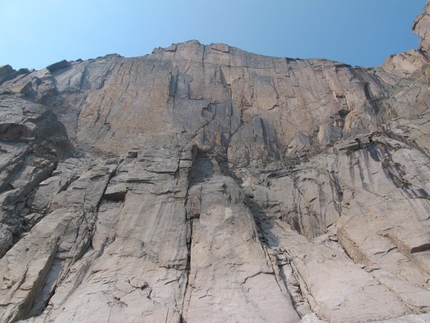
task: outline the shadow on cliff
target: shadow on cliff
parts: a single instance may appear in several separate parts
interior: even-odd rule
[[[276,236],[272,233],[271,229],[273,228],[274,224],[274,220],[267,217],[267,213],[261,206],[261,205],[254,201],[252,195],[247,195],[245,199],[245,203],[248,208],[251,212],[255,221],[258,230],[260,242],[270,248],[279,247],[279,242]]]
[[[197,150],[193,159],[193,163],[191,171],[190,182],[190,187],[204,182],[213,177],[214,173],[214,166],[212,162],[205,152],[197,149]]]

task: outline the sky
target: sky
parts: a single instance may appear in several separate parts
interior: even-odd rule
[[[16,69],[21,68],[40,69],[61,60],[88,59],[115,53],[128,57],[142,56],[151,53],[154,48],[163,47],[193,39],[203,44],[223,43],[254,53],[271,56],[295,58],[325,58],[363,67],[379,66],[390,55],[418,48],[419,38],[411,32],[411,26],[417,15],[423,11],[426,0],[102,0],[0,0],[0,66],[8,64]]]

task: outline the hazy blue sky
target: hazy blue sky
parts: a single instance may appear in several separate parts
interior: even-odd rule
[[[166,47],[172,44],[192,39],[196,39],[205,44],[221,42],[252,52],[265,55],[296,58],[327,58],[355,65],[374,66],[381,64],[387,56],[418,47],[419,38],[412,33],[411,26],[417,15],[423,11],[426,0],[160,0],[0,0],[0,65],[10,64],[15,68],[25,67],[38,69],[63,59],[72,60],[93,58],[114,52],[127,57],[140,56],[150,53],[154,47]]]

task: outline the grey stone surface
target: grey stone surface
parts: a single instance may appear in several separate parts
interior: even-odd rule
[[[391,56],[379,67],[371,68],[354,67],[322,59],[305,60],[259,56],[225,44],[204,45],[195,40],[156,49],[149,55],[133,58],[110,55],[86,61],[61,61],[39,71],[15,70],[9,66],[0,66],[0,322],[314,322],[428,322],[430,298],[430,123],[429,56],[430,4],[411,27],[421,38],[419,49]]]

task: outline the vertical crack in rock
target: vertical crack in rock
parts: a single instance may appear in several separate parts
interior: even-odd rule
[[[200,196],[192,196],[190,201],[190,190],[195,183],[194,165],[198,154],[198,150],[197,146],[193,146],[191,150],[181,154],[187,154],[186,158],[182,159],[182,155],[180,162],[184,163],[188,170],[188,183],[184,206],[187,225],[187,251],[186,276],[185,288],[183,298],[183,302],[182,307],[180,311],[180,315],[181,323],[186,323],[184,317],[184,313],[186,313],[189,305],[189,289],[193,287],[190,284],[191,262],[191,251],[193,240],[193,223],[194,219],[198,219],[200,211],[200,206],[201,200]]]
[[[271,265],[277,279],[278,285],[282,283],[283,287],[279,286],[282,291],[287,294],[295,311],[300,318],[307,314],[311,313],[309,305],[303,295],[300,286],[295,277],[298,274],[294,272],[291,262],[287,253],[279,249],[279,242],[276,236],[272,233],[271,229],[274,224],[274,220],[267,217],[266,213],[262,207],[257,201],[254,201],[254,196],[247,194],[245,198],[245,205],[248,207],[252,214],[258,231],[259,240],[267,255],[267,260]]]
[[[186,300],[186,307],[183,314],[183,320],[187,322],[201,322],[205,314],[201,310],[205,308],[215,320],[230,320],[232,315],[238,319],[245,319],[261,321],[271,321],[279,315],[283,316],[287,322],[295,322],[299,320],[283,288],[279,284],[276,272],[269,255],[258,241],[254,224],[249,210],[242,204],[244,199],[242,191],[231,177],[223,175],[222,168],[215,157],[201,151],[196,157],[191,174],[191,182],[187,205],[189,216],[193,222],[190,267],[190,272]],[[267,303],[270,299],[271,304],[276,304],[276,311],[268,312]],[[248,250],[244,254],[242,250]]]
[[[286,289],[290,296],[291,301],[296,311],[300,317],[302,317],[312,312],[309,304],[301,288],[300,280],[299,280],[297,271],[295,270],[290,258],[287,252],[279,250],[276,255],[277,266],[279,267],[280,273],[282,279]]]

